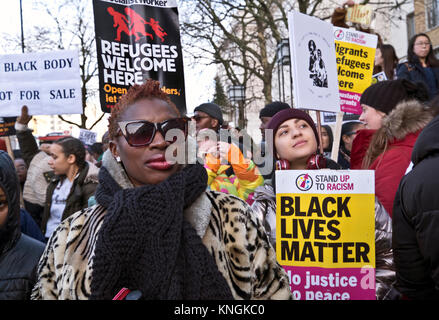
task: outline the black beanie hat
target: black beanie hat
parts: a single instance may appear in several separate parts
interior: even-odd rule
[[[423,83],[419,82],[415,83],[406,79],[399,79],[395,80],[390,80],[379,82],[367,88],[362,95],[360,99],[360,104],[364,104],[384,113],[389,114],[396,106],[396,105],[405,100],[416,99],[422,102],[428,100],[428,94],[427,89]]]
[[[199,111],[203,112],[207,114],[211,117],[218,120],[220,125],[222,125],[224,121],[221,109],[217,104],[213,103],[203,103],[195,108],[194,111]]]
[[[320,146],[319,137],[316,126],[312,118],[305,112],[299,109],[290,108],[288,109],[282,110],[275,114],[267,125],[266,129],[273,129],[273,137],[274,137],[280,125],[284,122],[291,119],[300,119],[305,121],[309,124],[313,131],[317,142],[317,146]]]
[[[277,101],[276,101],[266,105],[265,106],[264,108],[260,110],[259,117],[259,118],[264,117],[272,117],[278,112],[282,110],[292,108],[288,104],[283,102]]]

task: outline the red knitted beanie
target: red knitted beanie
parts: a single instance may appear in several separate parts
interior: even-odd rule
[[[315,135],[318,147],[320,144],[319,137],[316,126],[312,118],[305,112],[299,109],[291,108],[282,110],[275,114],[267,125],[266,129],[273,129],[273,137],[274,137],[280,125],[284,122],[291,119],[300,119],[305,121],[309,124],[313,131]]]

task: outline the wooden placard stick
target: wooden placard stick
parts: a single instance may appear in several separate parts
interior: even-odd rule
[[[14,156],[11,143],[9,136],[4,136],[6,137],[1,137],[5,142],[7,150],[8,153],[12,160],[14,160]]]
[[[324,155],[323,154],[323,149],[322,138],[321,121],[321,116],[320,111],[316,111],[317,125],[317,129],[319,137],[320,145],[319,143],[319,148],[320,154]]]
[[[338,161],[338,156],[340,145],[341,136],[341,132],[343,121],[344,112],[338,112],[336,116],[336,120],[333,144],[331,152],[331,159],[336,162]]]

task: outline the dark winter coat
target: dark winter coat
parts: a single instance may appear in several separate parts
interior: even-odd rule
[[[427,80],[426,72],[420,63],[413,63],[405,62],[397,65],[397,79],[403,78],[415,82],[421,82],[425,84],[428,90],[429,95],[429,99],[433,99],[434,95],[428,85]],[[431,71],[432,70],[435,77],[436,90],[439,90],[439,67],[431,67]],[[435,92],[439,93],[439,91]]]
[[[4,225],[0,227],[0,300],[20,300],[29,299],[32,288],[36,280],[36,270],[39,259],[44,250],[44,244],[21,233],[20,226],[20,188],[14,165],[7,153],[0,151],[0,186],[6,194],[8,205],[8,214]]]
[[[397,284],[398,290],[409,298],[414,299],[439,299],[439,199],[438,195],[439,185],[439,115],[420,133],[413,150],[411,159],[414,165],[413,170],[403,178],[396,194],[393,212],[393,240],[394,260],[396,268]]]
[[[43,235],[39,226],[25,209],[20,209],[20,215],[21,217],[20,222],[21,232],[26,235],[39,241],[44,242],[45,242],[45,238]]]
[[[39,149],[31,130],[17,130],[16,135],[19,143],[22,156],[28,167],[27,176],[23,191],[23,197],[25,208],[40,227],[45,203],[47,186],[54,175],[53,171],[48,164],[50,157],[49,155]]]

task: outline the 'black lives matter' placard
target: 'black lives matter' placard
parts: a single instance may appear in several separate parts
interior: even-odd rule
[[[179,26],[177,5],[175,0],[169,1],[134,0],[119,1],[103,0],[93,0],[99,72],[100,94],[101,109],[105,112],[111,112],[111,109],[133,84],[142,84],[148,78],[160,81],[162,88],[170,97],[181,112],[186,113],[183,62]]]
[[[374,172],[370,170],[277,170],[276,175],[276,248],[277,260],[284,268],[290,280],[291,292],[296,300],[376,300],[375,289],[375,217]]]

